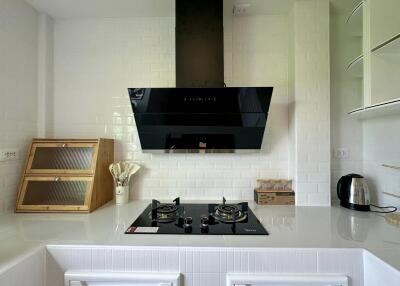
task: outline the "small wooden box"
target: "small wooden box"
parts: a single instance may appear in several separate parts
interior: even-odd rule
[[[66,212],[89,213],[113,199],[113,179],[107,167],[114,161],[114,141],[110,139],[84,139],[80,140],[74,139],[34,139],[29,150],[24,172],[22,176],[16,206],[16,212]]]
[[[254,192],[254,199],[257,204],[262,205],[294,205],[295,203],[295,194],[294,192],[290,190],[284,191],[266,190],[260,189],[255,189]]]
[[[295,194],[291,187],[291,180],[257,180],[257,187],[254,191],[254,199],[257,204],[264,205],[295,205]]]

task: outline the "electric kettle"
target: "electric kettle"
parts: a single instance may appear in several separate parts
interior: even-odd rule
[[[362,211],[370,211],[370,196],[367,184],[365,179],[363,176],[356,174],[349,174],[340,178],[337,185],[337,192],[341,207],[342,206],[353,210]]]

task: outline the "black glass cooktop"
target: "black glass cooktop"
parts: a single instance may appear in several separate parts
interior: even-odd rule
[[[151,203],[125,232],[127,234],[171,234],[194,235],[267,235],[269,234],[248,206],[247,202],[236,204],[227,204],[224,198],[222,204],[180,204],[179,197],[171,203],[161,203],[155,200]]]

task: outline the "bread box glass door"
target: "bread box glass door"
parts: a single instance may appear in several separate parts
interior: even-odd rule
[[[64,212],[73,211],[88,211],[90,202],[90,192],[93,180],[93,177],[25,177],[23,182],[21,195],[18,204],[18,210],[23,211],[24,209],[32,211],[60,211]]]
[[[33,143],[28,159],[27,166],[27,173],[36,174],[58,174],[62,173],[69,174],[83,173],[92,174],[95,168],[95,160],[97,144],[95,143],[84,143],[62,142],[58,142],[56,143]]]

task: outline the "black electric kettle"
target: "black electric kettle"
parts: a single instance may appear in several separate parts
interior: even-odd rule
[[[365,179],[363,176],[356,174],[349,174],[340,178],[337,185],[337,194],[340,201],[341,206],[354,210],[363,211],[370,211],[370,196],[367,184]]]

